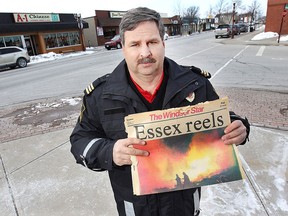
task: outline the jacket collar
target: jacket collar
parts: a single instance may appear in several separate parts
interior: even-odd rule
[[[164,102],[164,104],[168,102],[176,93],[180,91],[186,86],[192,82],[198,79],[196,75],[187,68],[182,67],[172,60],[166,57],[165,56],[164,63],[164,71],[169,76],[168,80]],[[123,97],[130,100],[130,98],[141,101],[140,100],[137,95],[132,89],[128,83],[127,75],[128,71],[127,65],[125,60],[122,60],[118,66],[114,70],[110,75],[107,81],[103,90],[103,94],[107,96],[107,95]]]

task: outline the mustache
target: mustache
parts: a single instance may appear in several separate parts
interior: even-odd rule
[[[157,61],[153,58],[144,58],[140,59],[136,62],[139,64],[151,63],[155,63]]]

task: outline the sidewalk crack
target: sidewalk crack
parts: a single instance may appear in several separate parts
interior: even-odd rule
[[[0,159],[2,166],[4,174],[8,187],[10,196],[11,196],[12,201],[14,209],[16,215],[19,216],[19,214],[16,203],[12,188],[10,182],[9,177],[8,177],[4,163],[4,162],[1,155],[0,154]]]
[[[17,171],[38,160],[48,154],[54,151],[64,145],[70,141],[68,140],[64,142],[53,148],[39,156],[28,162],[10,172],[10,174],[12,174]]]

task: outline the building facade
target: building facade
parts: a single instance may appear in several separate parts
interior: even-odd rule
[[[286,34],[288,34],[288,0],[268,0],[267,11],[266,17],[266,21],[265,32],[275,32],[280,33],[281,23],[282,23],[281,35]],[[286,12],[287,15],[285,15],[285,10]],[[285,8],[286,5],[286,10]],[[282,20],[283,17],[283,22]]]
[[[85,50],[85,45],[84,47],[82,29],[88,28],[88,23],[82,21],[78,15],[71,14],[27,13],[0,13],[0,47],[11,46],[18,46],[28,50],[29,55],[33,55],[42,54],[50,52],[60,53]]]
[[[164,25],[165,31],[169,36],[180,35],[181,33],[182,19],[181,21],[180,16],[176,15],[172,17],[169,17],[161,18]]]
[[[89,29],[84,29],[85,41],[85,46],[97,46],[104,45],[108,41],[115,35],[119,34],[119,27],[122,17],[127,11],[113,11],[99,10],[95,10],[95,16],[82,19],[89,24]],[[179,16],[174,16],[170,18],[161,18],[164,24],[165,30],[169,35],[177,35],[181,34],[181,20]]]

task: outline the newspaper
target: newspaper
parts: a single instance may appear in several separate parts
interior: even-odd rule
[[[237,149],[235,145],[225,145],[221,140],[225,127],[230,123],[230,119],[228,107],[228,97],[213,101],[202,103],[196,105],[164,110],[160,110],[136,114],[129,115],[125,117],[125,126],[129,137],[135,137],[146,141],[146,146],[141,146],[137,145],[135,148],[147,150],[150,153],[148,157],[140,156],[132,156],[132,163],[131,170],[132,174],[133,190],[135,195],[151,194],[185,189],[239,180],[243,178],[243,170],[237,155]]]

